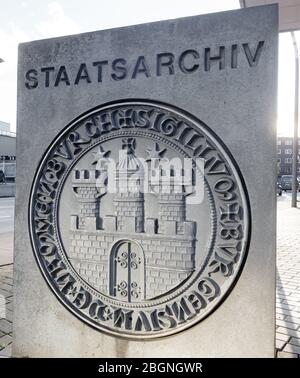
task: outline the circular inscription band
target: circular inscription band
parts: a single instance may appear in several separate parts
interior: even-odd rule
[[[250,235],[250,208],[245,185],[238,168],[229,151],[219,139],[202,121],[175,107],[153,101],[139,100],[133,101],[125,100],[97,107],[79,117],[61,132],[49,147],[36,173],[31,193],[29,213],[31,238],[36,260],[49,286],[64,305],[81,320],[100,330],[116,336],[139,339],[157,338],[181,331],[206,318],[229,294],[240,274],[246,258]]]

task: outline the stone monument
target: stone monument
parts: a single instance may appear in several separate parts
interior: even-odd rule
[[[15,234],[13,356],[47,357],[269,357],[274,355],[275,227],[276,134],[277,26],[277,7],[274,5],[159,22],[20,44],[19,50],[17,152],[18,157]]]

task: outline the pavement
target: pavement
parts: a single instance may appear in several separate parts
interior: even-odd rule
[[[297,208],[290,208],[290,201],[291,197],[289,192],[278,198],[277,207],[277,280],[276,313],[276,341],[277,357],[292,358],[300,358],[300,201]],[[298,202],[300,198],[298,194]]]
[[[13,262],[13,241],[14,219],[14,198],[0,198],[0,266],[14,263]]]
[[[7,357],[11,356],[12,330],[12,304],[13,264],[13,241],[14,219],[14,198],[0,198],[0,357]]]
[[[278,197],[277,206],[277,283],[276,310],[276,354],[278,358],[300,358],[300,193],[298,197],[299,203],[297,209],[290,207],[291,197],[291,193],[283,193],[282,197]],[[0,357],[11,357],[12,331],[12,302],[13,272],[12,258],[13,252],[13,212],[14,200],[10,198],[6,199],[0,198]]]
[[[11,357],[12,331],[12,310],[13,302],[12,304],[13,295],[12,297],[13,281],[13,265],[12,264],[8,265],[0,266],[0,357]]]

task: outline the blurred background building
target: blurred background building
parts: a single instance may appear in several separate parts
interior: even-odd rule
[[[15,187],[16,165],[16,134],[10,131],[10,124],[2,121],[0,121],[0,197],[7,196],[13,196],[15,193]]]
[[[290,175],[292,174],[292,170],[293,148],[293,138],[291,137],[278,137],[277,140],[277,158],[278,172],[278,176],[286,175]],[[299,163],[300,157],[300,136],[298,139],[298,161]],[[298,164],[297,171],[297,175],[300,176],[300,165]]]

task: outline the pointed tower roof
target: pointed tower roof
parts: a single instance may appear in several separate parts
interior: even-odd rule
[[[117,170],[120,171],[134,172],[142,169],[143,167],[142,163],[140,161],[135,155],[135,150],[136,142],[134,138],[127,138],[122,140],[122,149],[120,152],[119,157],[119,161],[117,165]]]

